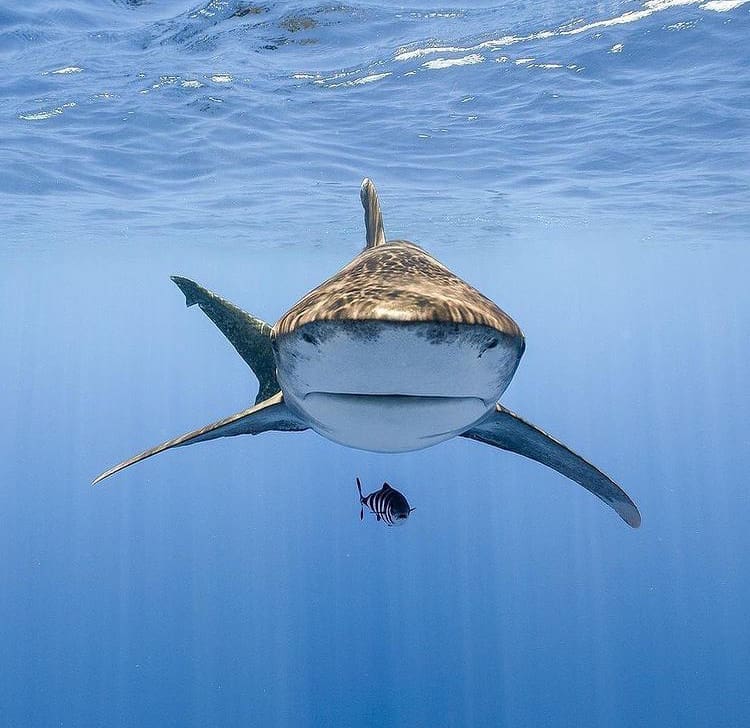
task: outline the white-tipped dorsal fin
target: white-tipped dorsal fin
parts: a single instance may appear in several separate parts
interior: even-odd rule
[[[386,243],[382,216],[377,191],[374,184],[369,178],[365,178],[362,183],[360,194],[361,200],[364,210],[366,233],[366,249],[372,248]]]

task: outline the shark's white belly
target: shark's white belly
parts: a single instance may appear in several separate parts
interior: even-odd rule
[[[513,376],[523,350],[523,338],[510,337],[486,326],[465,324],[353,322],[312,322],[291,333],[280,336],[274,341],[278,380],[288,406],[299,413],[315,431],[327,438],[348,446],[372,451],[393,452],[422,449],[462,433],[491,411]]]

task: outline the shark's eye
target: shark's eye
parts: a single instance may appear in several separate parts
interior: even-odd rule
[[[496,338],[492,338],[485,342],[480,351],[479,356],[480,357],[489,350],[496,348],[500,341]]]

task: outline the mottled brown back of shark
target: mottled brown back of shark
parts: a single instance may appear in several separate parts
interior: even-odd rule
[[[486,325],[512,337],[523,338],[521,330],[513,320],[495,304],[419,247],[407,241],[394,240],[365,250],[339,272],[309,293],[289,310],[277,323],[274,330],[277,335],[286,334],[315,321],[351,321],[364,320],[410,322],[435,322]]]
[[[386,242],[384,230],[382,214],[376,189],[373,183],[369,178],[365,178],[362,183],[360,193],[361,201],[364,209],[364,213],[366,232],[366,250],[383,244]]]

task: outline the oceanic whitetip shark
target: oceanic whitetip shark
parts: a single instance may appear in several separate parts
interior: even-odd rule
[[[615,482],[568,447],[497,403],[515,372],[525,348],[524,335],[510,316],[418,246],[405,240],[386,240],[379,200],[373,183],[365,178],[361,188],[366,230],[366,248],[340,271],[305,295],[272,327],[186,278],[172,277],[185,295],[187,307],[197,304],[218,327],[257,376],[260,386],[255,406],[150,449],[107,470],[95,479],[94,484],[133,464],[168,449],[222,437],[276,431],[302,431],[310,428],[326,438],[349,447],[381,452],[397,452],[423,449],[459,435],[537,460],[583,486],[615,510],[629,526],[639,527],[641,519],[637,506]]]

